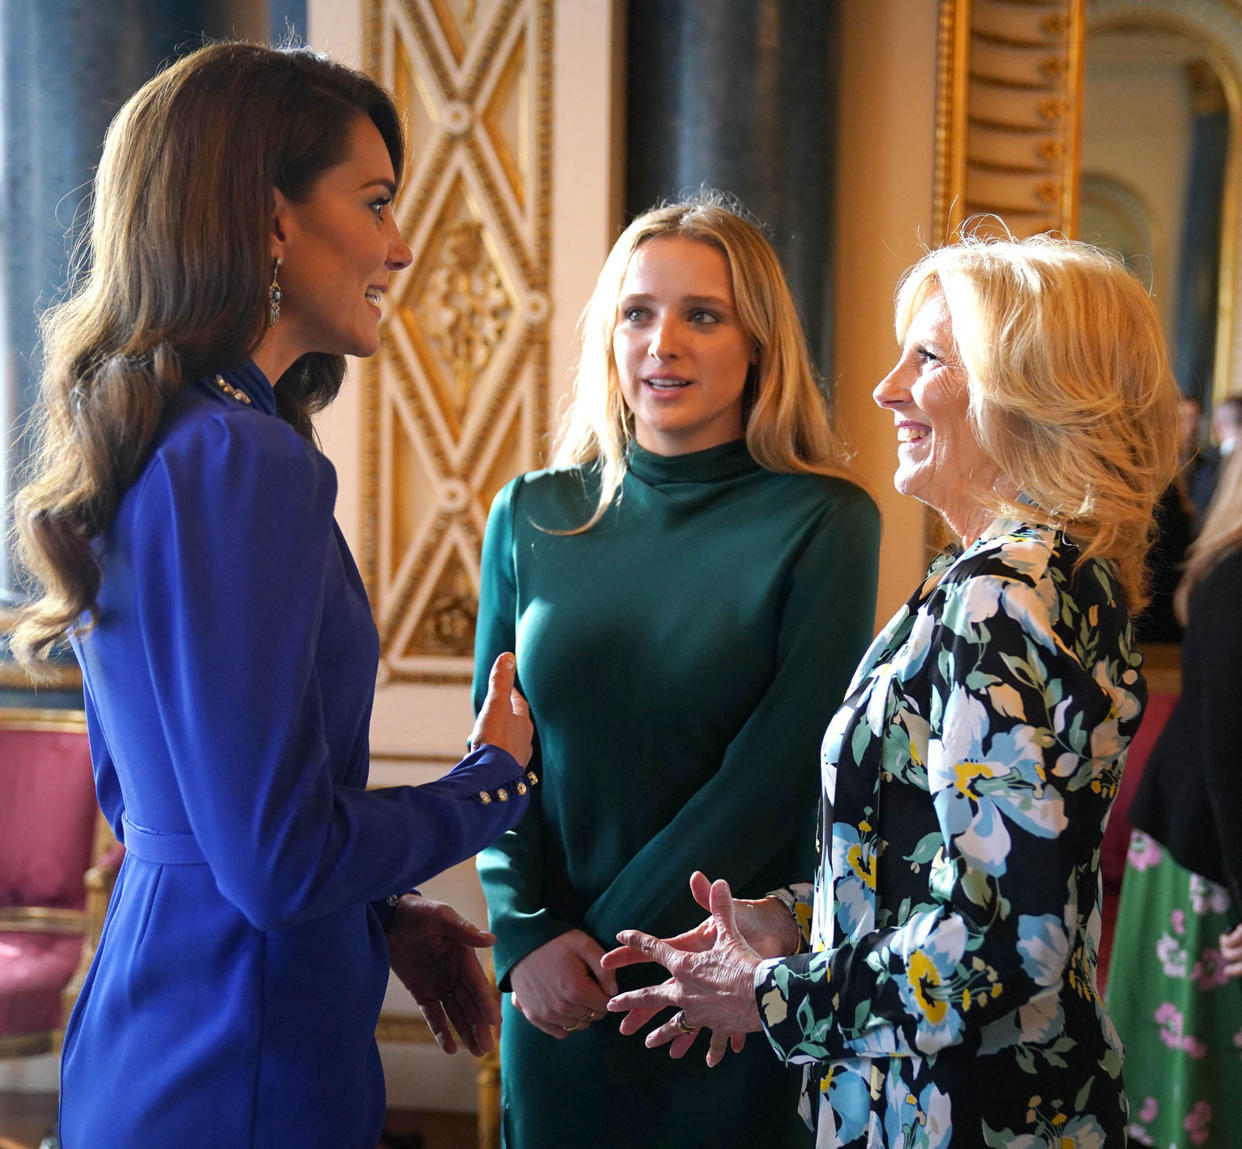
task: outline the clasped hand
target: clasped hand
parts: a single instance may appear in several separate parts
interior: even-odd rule
[[[621,1033],[634,1034],[664,1008],[673,1007],[681,1011],[647,1034],[644,1042],[650,1049],[669,1044],[670,1057],[682,1058],[696,1042],[699,1028],[712,1030],[706,1060],[709,1067],[720,1063],[728,1047],[740,1052],[747,1033],[761,1028],[754,990],[755,969],[763,959],[794,953],[798,944],[798,930],[786,907],[772,897],[756,900],[734,899],[726,880],[711,882],[699,871],[690,880],[690,890],[698,904],[711,913],[697,928],[664,940],[635,930],[617,934],[621,946],[604,955],[601,962],[607,970],[650,961],[662,965],[671,975],[664,983],[616,995],[608,1002],[609,1011],[626,1013],[620,1024]]]

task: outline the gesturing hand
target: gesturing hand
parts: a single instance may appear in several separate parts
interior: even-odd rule
[[[493,1030],[500,1025],[499,995],[484,973],[473,950],[494,944],[494,936],[470,923],[447,904],[408,893],[400,899],[387,928],[391,967],[415,1000],[442,1051],[452,1055],[457,1049],[453,1029],[471,1053],[480,1057],[495,1045]]]
[[[610,1011],[627,1013],[621,1024],[622,1033],[634,1033],[661,1008],[673,1006],[681,1012],[649,1033],[644,1042],[650,1049],[670,1043],[670,1056],[681,1057],[692,1046],[700,1027],[713,1030],[706,1062],[713,1067],[721,1060],[732,1036],[760,1029],[759,1013],[754,997],[754,970],[762,959],[738,927],[735,905],[728,883],[720,879],[709,886],[708,903],[712,918],[696,929],[673,939],[659,939],[637,931],[624,931],[617,936],[622,946],[603,957],[606,968],[652,960],[664,966],[672,976],[661,984],[617,995],[607,1004]],[[692,1027],[689,1033],[676,1022]],[[710,935],[710,946],[703,947]]]
[[[590,935],[575,928],[560,935],[533,951],[515,965],[510,974],[514,1004],[531,1023],[548,1035],[561,1039],[603,1017],[607,1001],[617,990],[615,976],[600,965],[603,949]]]
[[[514,686],[516,669],[515,658],[512,653],[504,652],[497,657],[489,674],[488,690],[470,737],[471,744],[488,743],[508,751],[523,768],[529,763],[532,751],[533,729],[526,700]]]

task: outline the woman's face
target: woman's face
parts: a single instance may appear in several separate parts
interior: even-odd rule
[[[999,469],[984,452],[967,418],[969,395],[966,370],[958,360],[949,312],[942,293],[934,289],[919,307],[910,326],[897,364],[872,392],[876,403],[894,414],[898,443],[898,463],[893,485],[902,493],[918,498],[940,512],[966,543],[973,542],[990,518],[981,501],[999,479]]]
[[[724,253],[710,243],[678,236],[665,236],[645,241],[632,255],[620,290],[612,348],[623,397],[634,418],[635,438],[641,447],[662,455],[677,455],[706,449],[743,437],[742,405],[748,370],[758,357],[752,338],[743,329],[736,314],[730,272]]]
[[[294,203],[277,191],[272,254],[283,259],[279,274],[282,295],[279,325],[270,330],[263,343],[273,342],[290,364],[307,351],[370,357],[378,349],[381,308],[392,272],[408,265],[412,256],[396,225],[391,207],[396,183],[389,153],[377,128],[368,117],[359,114],[349,130],[345,159],[319,176],[305,201]]]

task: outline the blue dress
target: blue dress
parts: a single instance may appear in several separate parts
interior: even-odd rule
[[[151,453],[98,547],[104,573],[96,628],[76,637],[100,805],[127,849],[96,958],[67,1028],[62,1062],[61,1137],[65,1149],[280,1149],[375,1149],[382,1127],[386,1097],[373,1031],[388,982],[383,900],[470,856],[518,820],[529,799],[481,800],[521,777],[513,757],[489,746],[431,785],[367,791],[368,732],[379,646],[363,586],[334,518],[335,470],[316,449],[276,415],[273,389],[251,363],[180,389],[169,408]]]

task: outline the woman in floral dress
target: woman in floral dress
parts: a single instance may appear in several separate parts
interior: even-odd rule
[[[1109,981],[1109,1006],[1127,1048],[1126,1079],[1131,1108],[1131,1143],[1160,1147],[1236,1146],[1242,1110],[1237,1081],[1242,1064],[1242,989],[1229,975],[1230,937],[1242,911],[1242,775],[1236,762],[1242,735],[1242,609],[1237,592],[1242,576],[1242,457],[1235,454],[1226,464],[1214,499],[1192,551],[1174,602],[1187,626],[1182,649],[1183,682],[1180,698],[1151,754],[1128,815],[1134,825],[1119,909]]]
[[[805,1069],[803,1112],[822,1146],[1092,1146],[1123,1142],[1127,1122],[1121,1047],[1096,990],[1102,829],[1146,695],[1129,619],[1143,605],[1142,568],[1153,504],[1174,472],[1176,395],[1156,312],[1140,283],[1117,262],[1086,246],[1039,236],[1025,241],[970,239],[929,254],[906,274],[897,299],[898,364],[875,390],[876,402],[894,415],[899,445],[896,487],[939,510],[963,546],[936,559],[923,583],[870,646],[824,739],[820,873],[816,883],[754,901],[734,900],[726,883],[694,875],[691,891],[713,915],[692,933],[664,940],[627,930],[608,965],[656,960],[672,974],[664,984],[613,998],[631,1033],[667,1005],[679,1009],[645,1039],[682,1057],[702,1027],[712,1029],[708,1060],[715,1064],[749,1031],[762,1030],[780,1059]],[[798,939],[811,907],[810,938]]]

